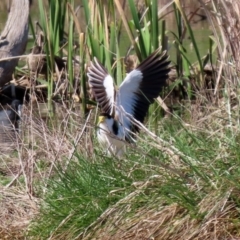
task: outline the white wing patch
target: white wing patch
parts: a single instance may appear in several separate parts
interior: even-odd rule
[[[103,83],[104,88],[105,86],[106,95],[108,99],[112,106],[114,105],[114,89],[113,85],[114,87],[113,78],[109,75],[107,75],[104,80]],[[110,113],[111,116],[113,112],[113,106]]]

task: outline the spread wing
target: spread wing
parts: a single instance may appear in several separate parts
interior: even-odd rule
[[[135,119],[141,122],[143,122],[146,115],[149,107],[152,102],[153,104],[154,98],[158,97],[160,92],[165,84],[170,70],[168,56],[165,50],[162,54],[159,49],[154,52],[142,62],[138,66],[138,67],[130,72],[126,77],[120,86],[119,90],[116,97],[116,114],[122,123],[124,127],[131,131],[136,132],[139,130],[131,121],[129,117],[126,116],[125,112],[131,115]],[[128,140],[130,140],[128,136]]]
[[[102,111],[103,112],[111,116],[113,115],[114,111],[114,96],[115,92],[114,88],[113,79],[108,73],[105,67],[101,64],[99,62],[96,58],[94,58],[94,62],[90,62],[90,67],[88,67],[87,75],[88,77],[90,86],[93,92],[93,94],[100,107]]]

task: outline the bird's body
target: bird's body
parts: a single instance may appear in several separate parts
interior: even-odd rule
[[[125,151],[125,138],[124,129],[119,125],[120,123],[110,116],[103,116],[103,115],[99,117],[98,129],[97,132],[98,139],[100,143],[103,147],[107,149],[108,152],[112,154],[117,156],[121,156]]]
[[[160,53],[160,49],[158,49],[148,57],[133,70],[128,74],[120,86],[118,91],[115,91],[112,77],[108,73],[106,69],[95,59],[94,60],[89,68],[87,73],[93,94],[101,109],[98,126],[99,128],[97,133],[99,142],[113,155],[120,156],[124,153],[125,143],[134,141],[133,133],[138,132],[139,128],[133,123],[132,118],[142,123],[147,113],[149,106],[159,94],[162,88],[165,84],[168,77],[168,73],[170,70],[167,52]]]

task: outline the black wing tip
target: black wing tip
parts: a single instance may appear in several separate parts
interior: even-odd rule
[[[106,76],[108,75],[108,71],[107,70],[103,65],[104,64],[101,64],[99,60],[94,56],[92,62],[91,60],[87,68],[87,75],[89,79],[91,78],[91,74],[94,73],[100,73],[102,75],[106,75]]]
[[[167,70],[169,72],[171,68],[170,66],[171,60],[170,62],[168,52],[169,51],[165,50],[163,52],[161,48],[158,48],[145,59],[140,63],[136,69],[140,70],[144,75],[144,72],[149,72],[157,68],[159,68],[159,72],[161,67],[162,71],[166,71]]]
[[[141,71],[143,75],[143,78],[139,86],[139,90],[135,93],[136,99],[133,115],[135,119],[143,123],[149,108],[150,104],[153,104],[154,98],[158,97],[160,93],[163,88],[167,83],[168,75],[171,69],[169,57],[167,50],[162,51],[161,48],[158,48],[144,60],[141,62],[137,68],[137,70]],[[135,126],[132,131],[135,132],[139,132],[139,127]]]

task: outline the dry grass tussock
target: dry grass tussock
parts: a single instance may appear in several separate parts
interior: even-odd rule
[[[228,200],[229,195],[221,196],[215,192],[214,192],[202,200],[197,207],[199,207],[199,214],[208,212],[209,213],[201,220],[197,217],[190,216],[186,209],[176,204],[165,205],[163,200],[160,198],[158,202],[158,206],[154,206],[152,209],[147,207],[140,208],[135,212],[132,208],[131,201],[134,200],[134,195],[128,196],[113,207],[107,210],[98,220],[93,228],[93,231],[89,234],[83,237],[83,239],[90,239],[94,240],[101,239],[111,240],[116,239],[127,239],[132,240],[143,239],[169,240],[167,239],[178,240],[193,240],[231,239],[239,239],[240,237],[238,230],[239,226],[234,225],[231,220],[238,218],[239,214],[236,206]],[[142,190],[136,190],[139,195]],[[134,211],[134,216],[128,213]],[[151,184],[157,184],[157,180],[156,182]]]
[[[24,233],[29,224],[30,220],[38,213],[38,202],[35,198],[28,195],[25,190],[18,187],[4,188],[0,187],[0,239],[25,239]]]

